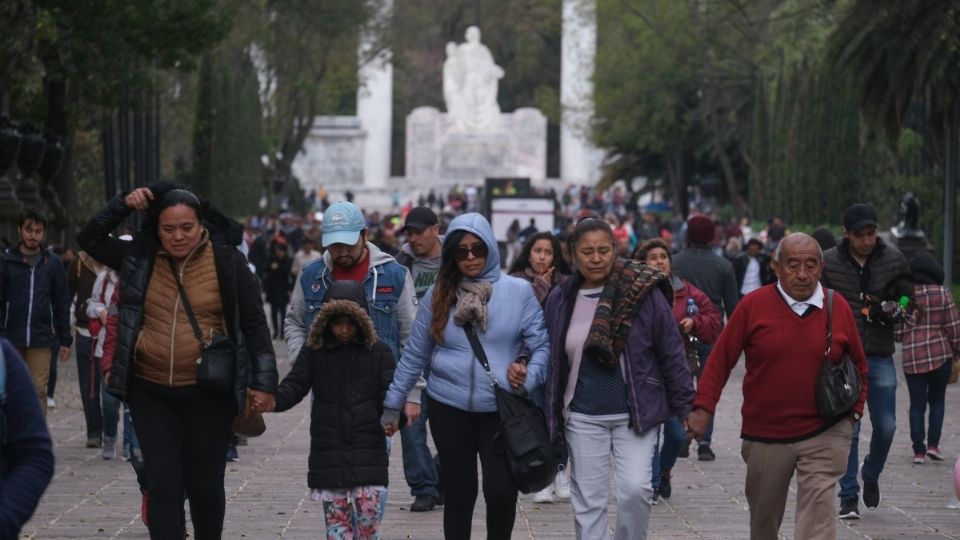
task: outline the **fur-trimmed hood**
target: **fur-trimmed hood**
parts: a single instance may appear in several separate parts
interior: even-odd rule
[[[335,315],[346,314],[357,322],[362,341],[367,348],[371,349],[378,339],[372,320],[364,309],[354,301],[345,299],[330,299],[324,302],[312,325],[308,339],[307,346],[316,349],[323,348],[325,331],[328,323]]]

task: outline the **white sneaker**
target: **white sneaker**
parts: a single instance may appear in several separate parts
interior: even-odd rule
[[[533,500],[536,503],[554,503],[553,490],[553,486],[548,486],[534,495]]]
[[[555,482],[554,486],[557,497],[562,500],[569,500],[571,496],[569,473],[565,467],[561,465],[555,478]]]
[[[52,409],[56,408],[56,403],[53,397],[48,396],[47,399],[47,407],[48,409]]]

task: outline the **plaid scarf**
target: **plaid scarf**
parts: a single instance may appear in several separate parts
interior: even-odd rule
[[[673,303],[673,290],[670,284],[669,276],[643,262],[630,259],[618,259],[615,263],[598,301],[593,320],[583,351],[583,357],[591,359],[608,368],[613,368],[617,366],[637,311],[654,286],[659,287],[669,302]]]

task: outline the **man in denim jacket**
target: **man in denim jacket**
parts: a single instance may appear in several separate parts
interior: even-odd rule
[[[415,286],[407,269],[367,240],[366,222],[360,209],[351,202],[338,202],[329,207],[323,218],[322,245],[326,250],[321,259],[313,261],[303,267],[293,290],[283,329],[290,363],[294,361],[305,343],[314,319],[322,305],[327,289],[334,280],[352,280],[362,284],[367,301],[368,311],[380,339],[390,347],[397,362],[406,343],[416,312],[414,297]],[[420,390],[415,388],[406,400],[416,406],[404,408],[411,424],[419,417]],[[422,462],[432,464],[425,444],[421,450],[428,456]]]

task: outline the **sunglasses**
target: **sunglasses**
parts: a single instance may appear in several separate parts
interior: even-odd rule
[[[481,243],[470,246],[458,246],[453,253],[453,257],[458,261],[463,261],[467,259],[471,253],[475,258],[483,258],[488,254],[488,249],[486,245]]]

